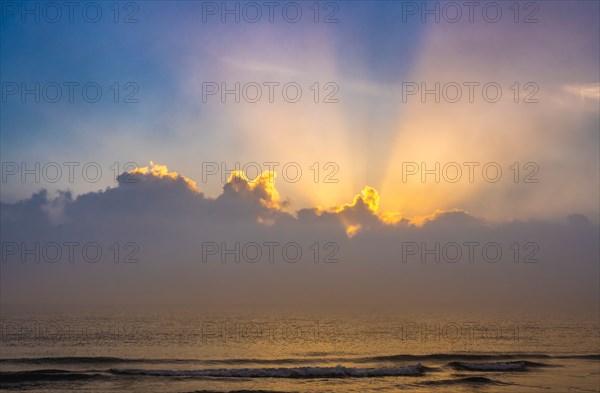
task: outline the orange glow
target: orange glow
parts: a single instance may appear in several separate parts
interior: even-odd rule
[[[387,225],[396,225],[403,220],[409,225],[422,226],[428,222],[434,220],[440,215],[444,213],[461,211],[457,209],[446,210],[442,209],[435,209],[432,213],[409,218],[404,216],[398,211],[380,211],[380,194],[374,187],[365,186],[360,193],[355,195],[351,203],[346,203],[336,207],[326,209],[319,205],[313,208],[318,216],[326,212],[336,215],[344,227],[348,237],[351,238],[364,228],[363,224],[356,222],[343,213],[347,211],[358,211],[362,209],[373,215],[381,223]],[[250,191],[256,191],[261,204],[268,209],[279,210],[283,208],[285,204],[281,202],[279,193],[275,186],[276,173],[272,171],[265,171],[254,179],[248,179],[243,170],[232,171],[226,183],[231,184],[240,183]],[[167,165],[158,165],[150,161],[150,166],[135,168],[131,173],[171,179],[181,179],[186,182],[191,190],[201,192],[194,181],[175,172],[169,172]],[[274,224],[273,219],[269,218],[258,217],[257,222],[269,226]]]
[[[240,171],[233,171],[230,176],[227,183],[232,183],[240,180],[246,183],[251,191],[257,189],[262,190],[266,195],[260,198],[261,204],[267,208],[276,209],[281,209],[281,206],[279,194],[274,184],[276,173],[271,171],[265,171],[253,180],[247,178],[243,171],[239,170]]]
[[[169,171],[166,165],[158,165],[153,163],[153,161],[149,161],[151,167],[138,167],[133,169],[129,174],[134,174],[138,173],[142,175],[151,175],[155,177],[162,178],[169,178],[175,180],[179,178],[186,182],[190,189],[197,192],[201,192],[194,181],[184,176],[180,175],[176,172],[169,172]]]
[[[344,204],[334,210],[339,213],[347,208],[355,208],[360,200],[367,206],[369,210],[376,214],[379,208],[379,203],[380,199],[377,190],[369,186],[365,186],[360,194],[355,195],[353,202],[348,204]]]
[[[349,238],[351,238],[361,229],[361,225],[359,224],[357,225],[348,225],[346,228],[346,233]]]

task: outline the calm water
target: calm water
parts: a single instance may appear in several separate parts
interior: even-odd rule
[[[2,310],[1,353],[2,390],[41,392],[265,392],[567,392],[600,392],[600,333],[597,319],[565,318],[560,319],[503,317],[485,318],[395,314],[356,315],[265,313],[133,312],[65,312]]]

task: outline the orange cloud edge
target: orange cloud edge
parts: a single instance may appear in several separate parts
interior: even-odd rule
[[[345,228],[348,237],[353,237],[363,228],[363,224],[352,219],[345,213],[358,212],[368,213],[377,219],[377,221],[385,225],[397,225],[401,223],[417,226],[421,226],[445,213],[458,212],[465,212],[459,209],[444,210],[438,209],[426,216],[405,217],[399,212],[380,211],[380,195],[376,189],[367,185],[362,190],[360,194],[356,194],[351,202],[336,207],[326,208],[318,206],[311,209],[319,216],[325,213],[336,215]],[[249,179],[243,171],[232,171],[226,183],[230,185],[238,185],[233,189],[244,187],[251,191],[258,191],[260,202],[266,208],[276,210],[282,210],[286,204],[281,201],[279,193],[275,186],[276,172],[266,171],[253,179]],[[156,164],[149,160],[150,166],[138,167],[129,172],[130,175],[140,174],[139,175],[184,182],[191,191],[202,194],[202,191],[193,180],[173,171],[169,171],[167,166]],[[259,222],[265,222],[259,217]]]

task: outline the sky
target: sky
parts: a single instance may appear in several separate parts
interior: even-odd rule
[[[217,303],[234,304],[242,292],[249,303],[274,303],[273,290],[290,289],[280,302],[312,304],[325,297],[334,303],[391,304],[405,300],[397,285],[416,291],[425,284],[435,289],[420,301],[427,306],[452,302],[476,308],[528,298],[523,307],[539,307],[551,300],[556,307],[593,309],[598,303],[598,226],[600,219],[600,95],[599,2],[587,1],[502,2],[483,2],[472,10],[456,2],[281,2],[272,9],[264,3],[164,1],[117,3],[85,3],[71,11],[61,3],[55,9],[43,3],[3,2],[0,29],[1,79],[0,140],[3,261],[2,294],[9,302],[32,301],[40,296],[55,302],[91,301],[128,297],[133,303],[154,300],[151,288],[169,288],[168,303],[225,290]],[[307,263],[298,268],[255,264],[197,263],[212,244],[262,241],[301,242],[306,259],[315,241],[321,253],[340,254],[340,262],[331,265]],[[71,241],[102,242],[105,256],[116,241],[120,250],[141,256],[133,266],[52,264],[33,265],[17,261],[23,244]],[[422,263],[413,243],[430,247],[475,242],[500,244],[504,263],[459,263]],[[540,262],[525,265],[523,255],[539,255]],[[339,299],[358,285],[358,299]],[[409,255],[417,262],[397,260]],[[484,288],[490,296],[476,297]],[[315,288],[306,297],[308,283]]]

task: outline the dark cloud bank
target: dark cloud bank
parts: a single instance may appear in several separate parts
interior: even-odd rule
[[[576,213],[559,222],[527,221],[489,223],[462,211],[438,212],[420,226],[405,218],[389,224],[375,212],[368,194],[355,198],[354,202],[328,211],[304,209],[292,214],[284,211],[273,187],[267,182],[252,183],[240,178],[230,179],[217,199],[208,198],[185,177],[147,172],[121,176],[117,187],[74,197],[68,192],[52,198],[44,190],[14,204],[1,204],[2,251],[1,290],[3,304],[112,304],[193,306],[210,308],[233,307],[297,307],[374,308],[392,311],[414,310],[496,310],[535,311],[566,310],[597,313],[599,302],[599,227]],[[99,245],[103,256],[91,263],[98,249],[89,246],[87,259],[83,257],[83,246],[90,243]],[[47,244],[58,244],[63,255],[52,263],[57,248]],[[238,242],[238,251],[221,253],[225,248],[234,250]],[[123,263],[123,259],[139,260],[135,263]]]

